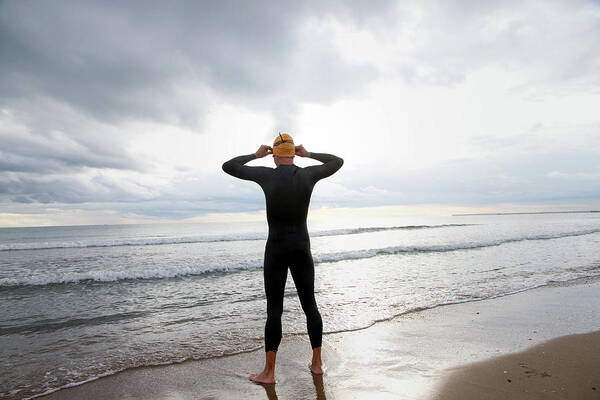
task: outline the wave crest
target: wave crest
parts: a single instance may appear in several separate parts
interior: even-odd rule
[[[73,284],[91,282],[110,282],[126,280],[147,279],[167,279],[187,276],[204,275],[214,273],[224,273],[257,269],[262,267],[262,259],[254,259],[243,263],[220,265],[209,265],[183,266],[167,268],[137,269],[110,271],[69,272],[56,275],[49,275],[29,276],[21,278],[0,278],[0,288],[23,286],[39,286],[55,284]],[[477,242],[447,245],[411,246],[398,246],[331,253],[317,254],[313,255],[314,261],[318,263],[326,263],[370,258],[382,255],[409,254],[471,250],[499,246],[504,244],[525,241],[559,239],[566,237],[580,236],[599,233],[600,229],[590,229],[581,231],[563,233],[539,235],[502,239],[486,242]]]

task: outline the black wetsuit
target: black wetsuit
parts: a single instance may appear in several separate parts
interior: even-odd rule
[[[223,164],[223,170],[232,176],[258,183],[264,191],[269,232],[265,249],[264,268],[264,280],[267,303],[267,320],[265,328],[265,351],[277,350],[282,336],[281,319],[283,308],[283,298],[288,266],[291,272],[303,310],[307,319],[307,328],[312,348],[321,347],[322,321],[314,296],[314,266],[310,248],[310,241],[306,223],[310,199],[315,182],[331,175],[341,168],[343,160],[337,156],[321,153],[311,153],[311,157],[325,164],[303,168],[293,165],[280,165],[276,168],[262,167],[251,167],[243,165],[256,158],[255,154],[236,157]]]

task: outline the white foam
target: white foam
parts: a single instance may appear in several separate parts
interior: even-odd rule
[[[0,278],[0,286],[15,286],[34,285],[34,286],[65,283],[75,283],[88,281],[107,282],[138,279],[165,279],[186,276],[200,275],[218,272],[227,272],[258,269],[262,267],[262,259],[254,259],[242,263],[222,264],[201,264],[194,266],[185,266],[162,268],[141,268],[107,271],[71,272],[64,272],[57,274],[43,274],[17,278]],[[483,248],[524,241],[545,240],[599,233],[600,229],[590,229],[575,232],[535,235],[481,242],[476,242],[445,245],[413,246],[394,246],[388,247],[319,254],[313,254],[315,263],[323,263],[370,258],[382,255],[389,255],[407,253],[445,252]]]
[[[510,238],[484,242],[477,242],[446,245],[412,246],[394,246],[376,249],[370,249],[317,255],[313,258],[318,262],[333,262],[345,260],[368,258],[374,257],[380,255],[388,255],[404,253],[417,253],[444,252],[482,248],[498,246],[504,244],[516,242],[527,241],[557,239],[567,237],[589,235],[589,234],[600,233],[600,229],[591,229],[587,230],[567,233],[533,235],[515,238]]]
[[[44,274],[29,276],[21,278],[4,278],[0,279],[0,286],[23,286],[27,285],[40,286],[52,284],[75,283],[90,281],[103,282],[111,282],[124,280],[147,279],[165,279],[186,276],[200,275],[208,273],[247,270],[256,269],[262,267],[262,260],[255,260],[254,262],[226,265],[208,265],[186,266],[163,268],[145,269],[139,268],[126,270],[100,271],[76,272],[65,272],[57,274],[49,275]]]

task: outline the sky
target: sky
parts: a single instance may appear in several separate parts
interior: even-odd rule
[[[314,188],[311,210],[327,216],[327,210],[376,210],[379,214],[404,210],[428,213],[441,212],[600,209],[600,2],[596,0],[492,1],[461,0],[351,1],[83,1],[0,1],[0,226],[64,225],[233,219],[243,216],[264,216],[264,197],[257,184],[235,179],[222,172],[221,164],[234,156],[256,152],[260,144],[271,144],[278,131],[288,132],[309,151],[331,153],[344,158],[343,169]],[[248,164],[274,166],[271,156]],[[305,167],[319,162],[297,157],[296,164]]]

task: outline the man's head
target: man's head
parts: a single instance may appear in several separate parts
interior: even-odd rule
[[[277,166],[282,165],[289,165],[293,164],[293,159],[295,155],[295,146],[292,138],[290,134],[284,133],[280,133],[275,139],[273,143],[273,151],[274,161]]]

